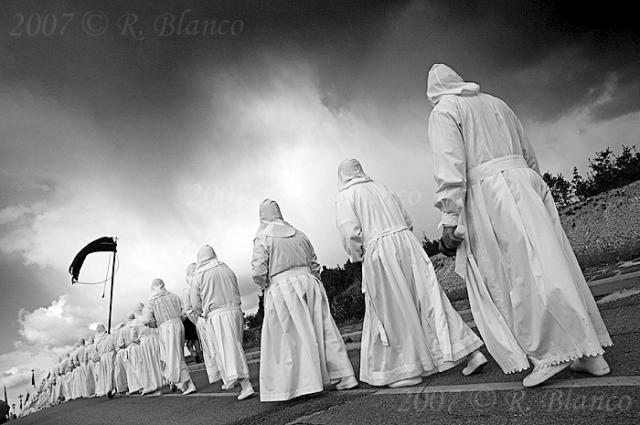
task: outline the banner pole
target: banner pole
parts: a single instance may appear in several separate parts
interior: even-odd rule
[[[110,298],[109,309],[108,328],[108,332],[110,335],[111,331],[111,322],[112,314],[113,292],[114,285],[115,269],[115,264],[117,248],[116,246],[116,250],[114,250],[112,258],[112,272],[111,279]]]

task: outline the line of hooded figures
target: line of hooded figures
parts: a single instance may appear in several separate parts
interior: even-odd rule
[[[573,371],[601,376],[611,371],[602,354],[612,342],[563,229],[550,191],[541,177],[535,152],[514,112],[499,98],[480,92],[478,84],[465,81],[448,66],[436,63],[428,73],[427,96],[433,106],[428,129],[436,181],[435,206],[442,211],[440,244],[442,252],[456,256],[455,271],[465,279],[472,313],[482,340],[463,320],[440,287],[431,262],[412,231],[412,222],[396,193],[366,175],[358,160],[345,160],[338,166],[337,224],[344,248],[353,263],[359,263],[366,308],[362,333],[359,380],[374,386],[404,387],[421,384],[423,377],[461,365],[464,376],[478,372],[489,361],[480,350],[483,346],[506,375],[534,368],[523,380],[523,387],[537,386],[569,366]],[[109,336],[99,324],[95,337],[81,343],[55,370],[42,393],[43,403],[54,403],[58,400],[127,391],[156,395],[166,382],[189,394],[196,390],[185,362],[183,316],[187,316],[197,327],[209,382],[221,381],[225,391],[240,386],[239,400],[254,394],[242,345],[243,318],[235,273],[206,245],[197,252],[197,262],[188,268],[186,294],[183,298],[167,291],[161,279],[152,281],[152,295],[146,305],[139,304],[128,324]],[[277,202],[265,199],[259,207],[260,221],[254,241],[252,265],[253,281],[265,290],[265,309],[261,338],[259,389],[261,402],[285,400],[326,389],[347,390],[359,385],[328,304],[314,248],[305,234],[284,220]]]

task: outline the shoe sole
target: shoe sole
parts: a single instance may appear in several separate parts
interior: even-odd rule
[[[594,371],[582,368],[576,368],[570,367],[570,370],[574,372],[585,373],[592,374],[590,375],[597,376],[604,376],[610,373],[610,368],[597,370],[598,371]]]
[[[422,379],[418,380],[407,379],[408,382],[397,385],[396,383],[389,384],[388,387],[391,388],[400,388],[414,386],[421,384],[423,382]]]
[[[464,376],[469,376],[477,372],[481,372],[484,367],[488,364],[488,361],[485,361],[477,366],[472,370],[466,373],[464,371],[462,372]]]
[[[526,384],[526,386],[523,380],[523,385],[525,388],[529,388],[538,386],[542,384],[550,379],[554,376],[570,367],[571,363],[568,362],[564,367],[560,368],[559,368],[553,373],[548,376],[547,376],[542,380],[538,382],[531,384]]]
[[[343,390],[347,390],[352,389],[358,387],[359,383],[355,383],[348,386],[340,387],[336,386],[336,390],[340,390],[339,391]]]
[[[237,399],[241,401],[249,398],[255,395],[255,391],[253,391],[253,392],[241,398],[241,396],[237,396],[239,397]]]

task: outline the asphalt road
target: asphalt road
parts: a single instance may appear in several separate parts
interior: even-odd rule
[[[133,396],[109,400],[105,398],[71,401],[19,419],[15,424],[181,424],[337,424],[434,424],[455,423],[481,425],[486,424],[587,424],[614,423],[618,425],[640,423],[640,305],[640,294],[600,306],[615,345],[607,350],[606,357],[612,369],[612,374],[604,378],[595,378],[566,370],[557,375],[548,385],[526,390],[519,385],[527,372],[505,376],[492,360],[480,374],[464,378],[460,372],[461,366],[426,379],[422,386],[407,389],[405,393],[363,385],[353,391],[330,391],[282,403],[260,403],[257,397],[240,402],[235,399],[236,393],[223,392],[218,384],[208,385],[204,370],[199,366],[192,374],[199,391],[189,396],[167,394],[156,398]],[[258,363],[252,363],[250,367],[252,379],[258,391]],[[349,351],[356,372],[359,366],[359,350]]]

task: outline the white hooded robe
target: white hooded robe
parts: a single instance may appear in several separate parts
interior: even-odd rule
[[[429,121],[429,138],[433,154],[436,183],[435,206],[443,212],[441,225],[455,226],[459,224],[466,226],[467,236],[457,252],[456,272],[465,279],[474,320],[490,352],[506,374],[528,369],[530,360],[535,364],[555,364],[586,355],[603,354],[602,347],[612,345],[611,340],[561,224],[550,190],[540,176],[536,156],[519,120],[511,109],[500,99],[479,92],[478,84],[466,82],[446,65],[436,64],[429,73],[427,95],[434,108]]]
[[[386,385],[401,380],[447,370],[484,344],[464,322],[439,285],[431,262],[419,241],[412,232],[412,223],[396,194],[366,176],[356,160],[347,160],[341,164],[339,176],[341,183],[336,202],[337,224],[344,247],[353,262],[362,261],[362,282],[366,308],[363,326],[360,367],[360,380],[376,386]]]

